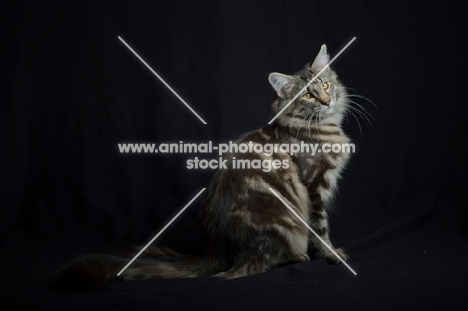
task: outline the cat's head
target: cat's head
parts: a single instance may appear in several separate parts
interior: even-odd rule
[[[281,110],[287,105],[298,95],[296,99],[286,108],[278,118],[278,122],[291,124],[291,121],[311,120],[312,122],[327,121],[340,124],[345,111],[346,99],[346,93],[345,88],[339,81],[335,72],[327,65],[329,62],[329,57],[326,46],[322,45],[321,49],[313,61],[291,76],[275,72],[269,75],[269,81],[275,90],[278,98],[273,104],[273,110],[276,115]],[[305,90],[304,87],[315,77],[315,80]]]

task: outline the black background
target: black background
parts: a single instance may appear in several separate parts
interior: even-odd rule
[[[296,307],[311,309],[418,309],[468,307],[465,293],[468,280],[466,214],[466,102],[463,98],[465,67],[463,10],[446,4],[329,1],[219,1],[215,2],[103,1],[12,1],[2,5],[1,162],[1,258],[2,309],[25,306],[46,309],[255,309],[289,310]],[[330,221],[334,245],[344,247],[351,255],[350,265],[359,273],[355,277],[343,266],[329,266],[321,260],[276,269],[264,274],[231,281],[213,279],[118,282],[105,291],[78,294],[53,291],[46,286],[51,272],[78,254],[113,251],[128,245],[147,243],[200,189],[207,186],[213,171],[185,169],[185,161],[193,156],[157,155],[123,155],[118,152],[117,142],[224,142],[237,139],[241,134],[263,126],[273,117],[270,107],[273,97],[267,78],[270,72],[292,73],[314,58],[323,42],[333,57],[355,35],[357,39],[333,64],[344,83],[377,104],[378,110],[364,100],[358,100],[378,121],[373,127],[361,118],[362,135],[353,116],[343,125],[358,149],[345,173]],[[155,245],[169,245],[184,253],[200,248],[199,222],[200,198],[156,240]],[[209,124],[204,125],[117,39],[121,35]]]

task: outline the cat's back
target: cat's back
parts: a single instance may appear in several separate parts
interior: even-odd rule
[[[244,220],[248,219],[256,221],[256,225],[264,224],[269,221],[274,222],[285,213],[285,209],[271,191],[270,187],[281,194],[288,202],[302,210],[305,218],[308,201],[307,189],[301,178],[301,173],[293,154],[288,150],[290,143],[282,128],[273,126],[258,129],[246,134],[234,143],[230,144],[230,152],[224,155],[226,167],[217,170],[208,188],[203,217],[207,227],[211,227],[214,220],[221,224],[236,215],[241,215]]]

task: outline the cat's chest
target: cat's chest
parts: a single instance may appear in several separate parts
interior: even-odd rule
[[[347,138],[342,140],[342,143],[325,143],[317,144],[316,149],[312,152],[296,154],[296,161],[302,181],[310,190],[321,188],[331,191],[333,191],[335,187],[343,169],[346,165],[350,157],[350,150],[346,149],[349,144],[349,140]]]

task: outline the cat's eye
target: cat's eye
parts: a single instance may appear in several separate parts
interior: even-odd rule
[[[302,96],[304,99],[310,99],[312,97],[311,93],[307,93]]]
[[[326,90],[329,88],[329,83],[328,82],[324,82],[322,85],[323,89]]]

